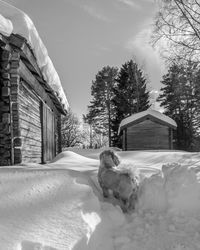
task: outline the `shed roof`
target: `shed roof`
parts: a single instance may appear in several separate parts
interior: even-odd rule
[[[152,119],[163,124],[164,125],[168,126],[174,129],[178,128],[177,127],[177,125],[175,121],[169,117],[165,115],[160,112],[153,109],[148,109],[148,110],[137,113],[130,116],[122,120],[119,127],[119,133],[124,128],[129,126],[133,124],[139,123],[146,119]]]

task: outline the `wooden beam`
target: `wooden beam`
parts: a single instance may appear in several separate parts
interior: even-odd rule
[[[26,39],[19,35],[14,34],[11,34],[10,38],[9,36],[9,43],[13,45],[19,49],[20,49],[20,53],[22,58],[22,60],[28,60],[32,66],[32,70],[34,70],[41,78],[42,76],[42,75],[39,67],[38,66],[36,58],[32,51],[32,50],[29,45],[28,47],[27,41]]]
[[[0,47],[5,47],[7,43],[7,42],[3,35],[0,33]]]

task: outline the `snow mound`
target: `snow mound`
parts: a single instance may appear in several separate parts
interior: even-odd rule
[[[65,151],[61,153],[55,157],[52,161],[53,164],[53,162],[55,163],[68,162],[70,159],[71,163],[73,161],[81,163],[86,162],[88,162],[88,158],[74,152],[70,151]],[[95,160],[89,159],[93,161],[91,162],[96,162]]]
[[[49,165],[56,166],[64,168],[69,169],[80,171],[97,170],[98,164],[99,166],[99,161],[97,160],[86,157],[74,152],[70,151],[63,151],[54,158]]]
[[[162,150],[147,150],[143,151],[129,151],[117,152],[123,162],[128,162],[133,165],[140,170],[141,173],[144,173],[145,176],[150,176],[153,174],[161,173],[160,172],[162,168],[162,165],[177,163],[182,165],[183,166],[189,166],[200,169],[200,153],[198,152],[192,153],[184,151]]]
[[[160,173],[153,175],[149,178],[145,178],[141,184],[139,196],[138,210],[152,210],[162,212],[166,211],[179,214],[193,214],[197,213],[200,209],[200,184],[197,177],[195,169],[190,166],[183,166],[177,163],[171,164],[163,165]]]
[[[110,149],[116,152],[117,151],[122,151],[118,148],[114,147],[103,147],[99,149],[84,149],[73,147],[69,147],[64,149],[67,151],[72,151],[79,154],[89,158],[96,159],[100,160],[99,159],[99,156],[102,151]]]

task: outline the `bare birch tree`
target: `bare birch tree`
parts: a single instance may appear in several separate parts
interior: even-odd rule
[[[82,142],[82,137],[80,127],[80,123],[78,119],[71,109],[70,108],[66,116],[63,116],[61,120],[61,140],[62,148],[68,147],[72,147],[80,145]]]
[[[159,10],[155,18],[154,28],[152,36],[152,43],[154,46],[157,45],[161,48],[161,55],[166,59],[171,61],[175,59],[179,61],[188,60],[199,61],[200,51],[200,0],[159,0]]]

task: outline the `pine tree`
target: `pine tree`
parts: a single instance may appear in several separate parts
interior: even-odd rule
[[[195,146],[195,141],[198,136],[198,123],[200,115],[199,95],[200,91],[199,83],[200,73],[197,64],[189,62],[187,65],[180,65],[174,64],[168,69],[168,73],[163,76],[163,80],[160,82],[165,86],[161,88],[161,93],[158,98],[158,101],[161,101],[160,105],[165,108],[165,114],[169,116],[176,121],[177,125],[177,131],[175,135],[176,143],[178,149],[187,150],[194,150]]]
[[[118,70],[117,68],[108,66],[107,67],[103,67],[103,69],[97,73],[96,78],[92,83],[91,90],[91,94],[93,98],[90,102],[90,104],[88,107],[88,113],[85,117],[84,120],[89,124],[90,124],[95,131],[96,134],[100,134],[104,137],[107,136],[108,138],[109,146],[111,146],[111,120],[113,116],[113,106],[111,100],[113,97],[113,87],[115,84],[115,80],[117,76]]]
[[[117,83],[114,87],[114,96],[112,100],[114,107],[115,113],[114,118],[112,121],[112,125],[113,135],[112,140],[114,146],[121,146],[121,142],[118,134],[118,130],[120,122],[125,118],[131,115],[145,110],[150,107],[149,102],[149,93],[146,88],[146,80],[142,73],[141,69],[139,69],[137,64],[131,60],[123,64],[119,72],[117,80],[116,78]]]

